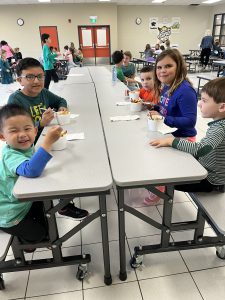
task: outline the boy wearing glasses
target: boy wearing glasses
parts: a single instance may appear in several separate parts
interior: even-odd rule
[[[38,136],[39,136],[43,128],[51,122],[54,117],[54,113],[53,108],[57,111],[67,111],[67,104],[66,100],[52,93],[48,90],[44,88],[44,80],[45,78],[43,66],[41,65],[39,61],[33,58],[23,58],[18,64],[16,69],[17,77],[17,81],[23,86],[23,90],[18,90],[11,95],[8,100],[8,104],[16,104],[21,106],[27,111],[31,114],[33,120],[36,127],[38,127]],[[62,215],[78,220],[82,220],[88,215],[87,211],[75,207],[73,203],[68,203],[59,213]]]

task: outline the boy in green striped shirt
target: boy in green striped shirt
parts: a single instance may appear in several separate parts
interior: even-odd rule
[[[210,192],[216,189],[220,186],[225,186],[225,78],[223,77],[208,82],[202,89],[201,98],[199,105],[201,112],[203,118],[211,118],[214,120],[208,123],[209,128],[206,133],[206,136],[198,142],[191,142],[185,139],[180,138],[180,139],[169,136],[164,138],[151,141],[149,144],[158,148],[161,147],[170,146],[176,149],[192,154],[202,165],[208,172],[208,177],[199,183],[175,186],[175,189],[188,192]]]

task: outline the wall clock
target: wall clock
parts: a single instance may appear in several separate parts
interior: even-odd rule
[[[18,18],[20,19],[17,19],[17,23],[19,26],[23,26],[24,24],[24,20],[22,18]]]
[[[142,19],[138,17],[137,17],[135,21],[136,24],[139,25],[142,23]]]

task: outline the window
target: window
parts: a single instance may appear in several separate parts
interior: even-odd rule
[[[221,46],[225,46],[225,15],[223,12],[222,14],[218,14],[214,15],[213,32],[213,34],[214,40],[219,39],[220,44]]]

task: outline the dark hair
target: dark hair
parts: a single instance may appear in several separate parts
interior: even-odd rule
[[[154,70],[154,66],[150,65],[149,66],[145,66],[140,70],[140,74],[141,73],[153,72]]]
[[[160,48],[163,52],[165,49],[164,45],[161,45]]]
[[[44,43],[46,43],[46,40],[51,36],[49,34],[43,33],[41,36],[41,41]]]
[[[70,49],[69,48],[68,45],[64,46],[65,51],[66,50]]]
[[[33,58],[29,57],[26,57],[28,58],[21,59],[16,67],[16,73],[18,77],[21,75],[23,70],[27,70],[27,69],[35,67],[40,67],[44,72],[44,69],[40,62],[37,60]]]
[[[50,46],[49,48],[52,53],[53,50],[53,46]]]
[[[215,79],[210,81],[204,85],[201,92],[203,93],[203,92],[207,94],[209,97],[213,98],[214,102],[219,103],[225,103],[225,77],[220,77],[222,78],[217,78]]]
[[[10,117],[19,116],[21,115],[30,117],[30,118],[32,121],[33,124],[33,120],[31,114],[23,108],[23,107],[16,104],[8,104],[4,106],[0,109],[0,130],[1,132],[4,126],[4,121],[10,118]]]
[[[1,46],[7,45],[7,42],[3,40],[0,42]]]
[[[115,51],[112,55],[112,59],[114,63],[115,64],[116,64],[120,63],[123,59],[123,53],[122,52],[117,50],[118,51]]]
[[[123,54],[127,56],[131,59],[132,57],[132,55],[130,51],[125,51]]]
[[[70,47],[69,50],[71,53],[73,57],[75,52],[74,50],[75,49]]]

